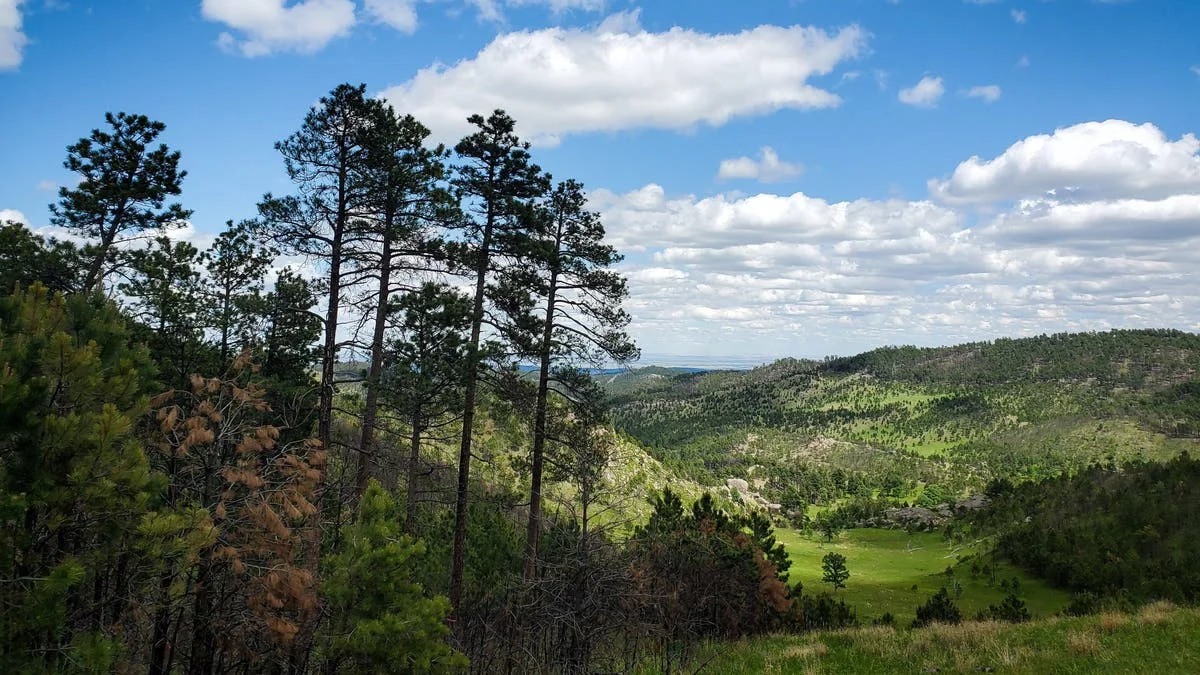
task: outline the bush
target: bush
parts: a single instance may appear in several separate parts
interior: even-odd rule
[[[947,589],[943,587],[924,604],[916,608],[916,618],[912,624],[913,628],[923,627],[932,623],[943,623],[956,624],[961,623],[963,617],[961,612],[948,593]]]
[[[1004,621],[1012,623],[1020,623],[1028,621],[1032,618],[1024,602],[1011,592],[999,605],[991,605],[977,615],[977,620],[987,620]]]
[[[853,608],[842,600],[838,600],[828,593],[823,593],[817,596],[807,595],[801,596],[793,605],[793,614],[792,618],[797,628],[804,630],[814,630],[835,629],[854,626],[859,623]]]

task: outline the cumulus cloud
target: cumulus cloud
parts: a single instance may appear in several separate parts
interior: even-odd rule
[[[992,103],[1000,99],[1001,95],[1001,88],[997,85],[982,85],[980,86],[975,86],[966,91],[966,96],[983,100],[986,103]]]
[[[10,221],[28,225],[28,221],[24,214],[19,210],[5,208],[0,210],[0,223],[4,223]]]
[[[901,102],[912,106],[930,108],[935,107],[944,92],[942,77],[925,76],[916,84],[911,87],[899,90],[898,98]]]
[[[768,146],[761,148],[759,159],[755,159],[747,156],[722,160],[719,166],[718,175],[719,179],[749,179],[767,183],[783,181],[800,175],[804,168],[801,164],[782,161],[774,149]]]
[[[273,52],[288,51],[307,53],[318,51],[334,39],[348,34],[356,22],[355,3],[351,0],[304,0],[290,4],[285,0],[202,0],[202,15],[207,19],[225,24],[239,34],[240,38],[229,32],[221,33],[217,43],[224,49],[250,57],[262,56]],[[378,0],[370,3],[393,18],[399,18],[399,8],[403,3]]]
[[[17,68],[22,62],[24,49],[28,42],[26,35],[22,32],[22,18],[20,7],[25,0],[0,0],[0,70],[13,69]]]
[[[764,114],[783,109],[831,108],[840,104],[841,98],[808,82],[811,78],[827,74],[839,64],[864,52],[868,35],[855,25],[832,32],[804,26],[781,27],[766,25],[732,34],[711,34],[680,28],[654,34],[626,22],[604,22],[597,29],[552,28],[501,34],[474,56],[452,65],[436,64],[417,73],[413,78],[382,93],[397,109],[413,114],[427,124],[441,140],[453,140],[468,130],[465,120],[470,114],[502,107],[520,121],[520,133],[544,144],[552,144],[566,134],[594,131],[617,131],[636,128],[688,129],[700,124],[719,126],[732,118]]]
[[[1024,24],[1027,20],[1027,14],[1024,10],[1012,9],[1011,12],[1011,16],[1014,21],[1019,24]]]
[[[975,156],[960,164],[948,178],[931,180],[928,186],[934,195],[948,203],[982,203],[1016,199],[1052,197],[1061,200],[1132,197],[1143,198],[1160,198],[1176,192],[1194,192],[1200,190],[1200,143],[1192,133],[1173,141],[1153,124],[1134,124],[1120,119],[1100,122],[1089,122],[1059,129],[1050,134],[1032,136],[1015,143],[997,157],[987,160]]]
[[[1155,326],[1200,330],[1200,294],[1192,273],[1200,263],[1200,184],[1183,181],[1191,136],[1172,141],[1153,130],[1122,122],[1139,133],[1123,135],[1141,140],[1136,163],[1121,165],[1123,173],[1093,171],[1099,157],[1112,157],[1109,134],[1031,136],[1015,143],[1001,156],[1014,163],[1029,149],[1052,140],[1053,152],[1036,152],[1015,174],[996,168],[996,182],[967,200],[947,202],[936,189],[949,179],[931,182],[935,199],[828,201],[805,193],[777,194],[670,195],[656,183],[623,193],[595,189],[590,196],[591,206],[601,212],[611,240],[629,255],[622,268],[629,280],[634,331],[646,352],[714,354],[747,352],[808,356],[852,352],[884,344],[937,344],[1048,332]],[[1065,181],[1075,187],[1068,198],[1047,195],[1044,187]]]

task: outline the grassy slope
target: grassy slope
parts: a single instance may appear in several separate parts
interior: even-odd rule
[[[1050,618],[1019,625],[968,622],[957,626],[937,626],[915,631],[876,627],[794,636],[773,636],[708,645],[693,662],[707,673],[911,673],[934,672],[957,673],[986,672],[1013,673],[1200,673],[1200,610],[1175,608],[1157,603],[1131,615],[1111,614],[1078,618]]]
[[[992,584],[982,575],[972,579],[969,563],[958,565],[959,560],[976,552],[973,546],[948,544],[940,534],[920,532],[909,534],[901,530],[858,529],[844,532],[828,544],[818,537],[810,538],[792,530],[776,530],[777,540],[785,546],[791,560],[790,579],[802,581],[808,594],[832,589],[822,581],[821,558],[831,550],[845,555],[851,575],[846,588],[838,591],[837,595],[855,607],[860,620],[869,621],[890,611],[899,623],[907,625],[914,618],[915,608],[943,586],[949,587],[956,579],[962,587],[962,595],[957,601],[964,613],[971,616],[991,604],[999,604],[1007,593],[999,588],[998,582],[1016,577],[1021,581],[1019,593],[1034,616],[1047,616],[1061,610],[1069,601],[1068,595],[1041,582],[1004,563],[997,564],[996,583]],[[943,573],[948,566],[956,566],[953,580]]]

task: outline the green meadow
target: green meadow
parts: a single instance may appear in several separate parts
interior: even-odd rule
[[[1078,618],[1054,617],[1017,625],[993,622],[968,622],[958,625],[936,625],[916,631],[876,626],[801,635],[778,635],[708,644],[691,660],[706,673],[734,675],[768,673],[843,673],[859,675],[890,673],[972,673],[983,672],[1045,674],[1142,673],[1169,675],[1200,672],[1200,651],[1194,647],[1200,632],[1200,609],[1178,609],[1166,603],[1156,603],[1131,614],[1110,613]]]
[[[915,617],[915,608],[942,587],[954,590],[956,581],[960,590],[956,602],[968,617],[992,604],[999,604],[1008,593],[999,582],[1019,579],[1019,594],[1034,616],[1048,616],[1061,610],[1069,601],[1069,596],[1003,562],[997,564],[994,578],[986,573],[971,574],[972,561],[984,564],[984,559],[967,559],[977,552],[974,546],[946,542],[940,533],[918,532],[910,534],[902,530],[876,529],[854,529],[843,532],[831,542],[816,534],[808,536],[796,530],[776,530],[777,540],[784,545],[792,562],[788,580],[802,582],[807,594],[833,589],[822,581],[821,559],[830,551],[845,555],[851,575],[845,588],[837,591],[837,596],[853,606],[864,623],[890,612],[899,624],[907,625]],[[953,577],[946,574],[947,566],[954,569]]]

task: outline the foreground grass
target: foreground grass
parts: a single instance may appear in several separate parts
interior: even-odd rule
[[[982,672],[1025,673],[1199,673],[1200,661],[1200,610],[1176,608],[1167,603],[1157,603],[1132,614],[1108,614],[1077,618],[1051,618],[1018,625],[989,622],[970,622],[955,626],[939,624],[922,630],[898,630],[888,627],[872,627],[796,636],[774,636],[706,645],[696,656],[688,673],[698,668],[705,673],[959,673]]]
[[[999,604],[1008,592],[1000,587],[999,582],[1017,578],[1020,584],[1018,593],[1034,616],[1048,616],[1062,610],[1069,602],[1069,596],[1005,563],[997,564],[995,579],[983,574],[972,577],[970,563],[960,564],[960,560],[976,552],[972,546],[947,543],[939,533],[907,533],[901,530],[857,529],[846,531],[827,544],[819,537],[809,538],[794,530],[776,530],[777,540],[785,546],[792,564],[789,573],[790,582],[801,581],[807,594],[831,590],[831,586],[822,582],[821,558],[830,551],[844,554],[851,574],[846,588],[838,591],[837,596],[855,607],[860,620],[868,621],[889,612],[905,626],[915,617],[915,608],[942,587],[953,588],[955,581],[962,588],[957,602],[966,615],[973,616],[991,604]],[[955,575],[949,578],[944,572],[948,566],[954,567]]]

